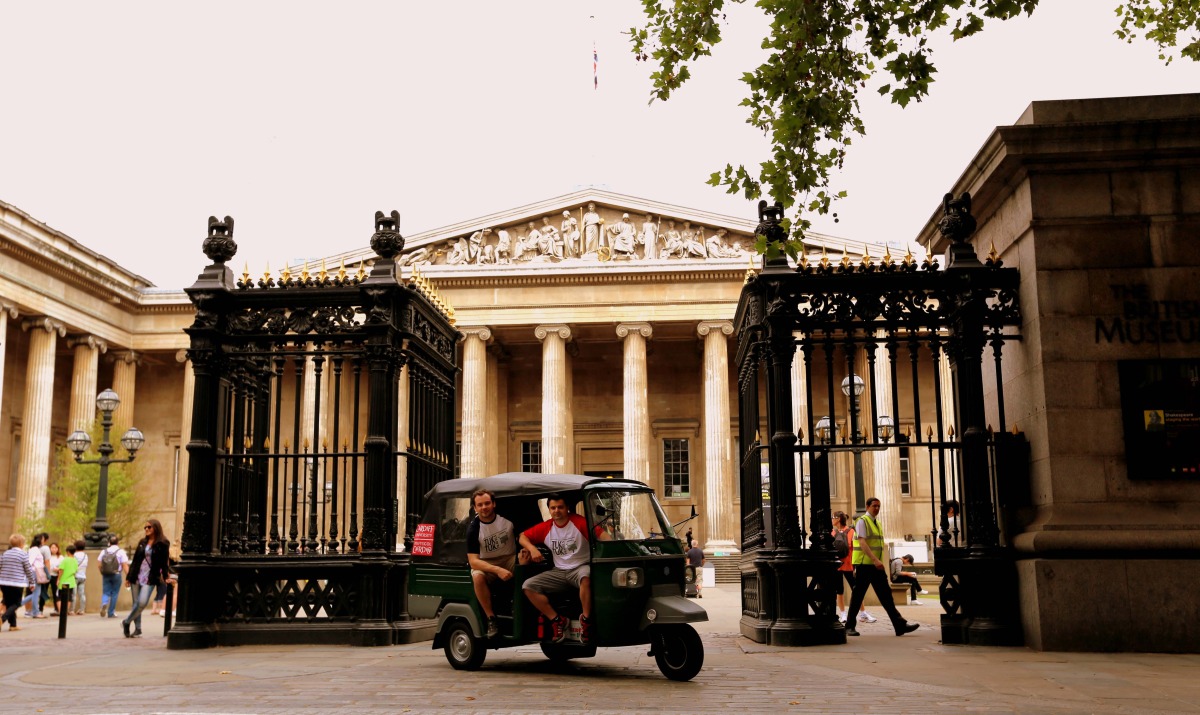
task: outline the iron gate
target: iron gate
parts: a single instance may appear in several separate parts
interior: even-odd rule
[[[370,268],[319,270],[235,277],[225,264],[236,253],[232,219],[210,219],[203,252],[213,261],[187,291],[196,308],[189,353],[195,376],[178,619],[168,641],[172,649],[243,643],[312,642],[382,645],[418,639],[429,625],[408,616],[406,582],[408,559],[398,542],[412,543],[411,518],[401,534],[399,513],[422,514],[424,494],[437,482],[452,477],[457,332],[450,313],[430,285],[418,276],[406,282],[398,279],[394,258],[404,249],[395,211],[390,218],[378,212],[371,246],[379,257]]]
[[[904,450],[927,459],[930,497],[929,530],[940,586],[942,641],[1007,644],[1020,641],[1013,560],[1003,538],[1001,505],[1019,498],[1013,490],[1025,482],[1025,439],[1006,430],[1002,358],[1005,343],[1019,338],[1018,274],[992,254],[982,264],[966,240],[975,228],[968,195],[954,201],[947,195],[940,229],[953,243],[944,271],[935,259],[915,260],[912,256],[810,261],[806,256],[793,269],[785,258],[766,261],[761,274],[748,274],[737,311],[741,464],[743,633],[755,640],[784,646],[845,642],[845,630],[834,614],[839,561],[833,550],[829,464],[840,454],[854,455],[856,499],[860,510],[867,493],[861,470],[861,455]],[[775,242],[783,241],[782,208],[761,203],[758,233]],[[766,486],[762,474],[761,453],[766,452]]]

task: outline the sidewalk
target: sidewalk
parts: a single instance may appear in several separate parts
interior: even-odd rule
[[[478,712],[717,712],[730,711],[818,713],[959,713],[971,711],[1007,713],[1116,713],[1138,715],[1200,713],[1200,655],[1037,653],[1026,649],[943,646],[938,642],[936,601],[900,608],[907,618],[923,623],[919,631],[897,639],[885,620],[858,626],[862,635],[845,645],[792,649],[760,645],[738,636],[739,600],[734,586],[707,587],[700,602],[712,619],[699,627],[706,646],[705,667],[692,683],[674,683],[662,677],[643,647],[604,649],[595,657],[560,666],[547,661],[536,647],[489,652],[482,670],[473,673],[455,672],[429,643],[381,648],[309,646],[262,646],[169,652],[161,635],[162,618],[143,616],[144,638],[124,639],[119,620],[92,615],[69,618],[67,640],[57,640],[57,620],[19,619],[20,632],[0,632],[0,713],[277,713],[315,710],[363,713]]]

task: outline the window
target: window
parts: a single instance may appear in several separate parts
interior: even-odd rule
[[[521,458],[521,471],[528,473],[540,473],[542,470],[542,444],[540,440],[534,440],[532,441],[522,441],[521,446],[522,451]]]
[[[685,438],[669,438],[663,440],[663,453],[664,497],[685,497],[690,496],[690,475],[689,440]]]
[[[901,433],[896,433],[896,440],[899,446],[900,492],[902,496],[911,496],[911,478],[908,441],[910,441],[908,436]]]

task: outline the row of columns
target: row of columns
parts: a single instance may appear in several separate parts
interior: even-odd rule
[[[739,521],[735,513],[730,424],[728,337],[734,332],[731,321],[703,321],[697,327],[697,335],[704,340],[704,395],[706,515],[708,540],[704,548],[713,551],[736,551]],[[574,463],[571,355],[567,348],[573,334],[570,327],[561,323],[535,326],[534,334],[542,342],[542,471],[546,473],[569,473],[575,471]],[[647,322],[627,322],[616,325],[616,336],[623,341],[623,456],[625,476],[649,484],[653,457],[647,365],[647,341],[653,337],[653,327]],[[460,327],[463,339],[461,476],[468,478],[485,477],[488,461],[489,408],[497,398],[487,347],[493,336],[488,326]]]
[[[59,338],[66,338],[73,355],[73,364],[68,416],[68,431],[89,430],[95,420],[99,356],[108,350],[107,342],[94,336],[67,336],[66,326],[60,321],[44,316],[31,316],[20,320],[21,329],[29,333],[24,399],[21,415],[21,440],[17,463],[14,515],[14,524],[39,515],[45,509],[52,452],[53,393],[55,378],[55,355]],[[113,419],[121,425],[119,435],[132,423],[135,394],[137,355],[130,350],[115,355],[114,387],[121,399],[121,403]],[[6,362],[8,321],[20,319],[18,306],[0,299],[0,400],[4,400],[4,366]]]

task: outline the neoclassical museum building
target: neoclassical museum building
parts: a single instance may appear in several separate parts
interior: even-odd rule
[[[738,428],[732,318],[753,254],[755,216],[731,217],[601,190],[588,189],[407,237],[402,274],[433,286],[452,313],[461,338],[456,469],[465,478],[521,470],[631,476],[653,485],[674,522],[699,513],[688,526],[709,553],[735,553],[740,533],[736,461]],[[95,423],[97,392],[111,386],[122,400],[114,416],[114,439],[135,424],[147,439],[134,464],[148,506],[173,540],[179,536],[184,506],[192,383],[185,332],[195,312],[181,286],[158,287],[67,236],[11,205],[0,204],[0,531],[9,533],[24,516],[46,509],[49,485],[70,457],[63,449],[67,434]],[[885,495],[888,536],[921,550],[930,531],[928,464],[910,464],[902,449],[871,455],[840,455],[831,475],[834,506],[852,513],[866,495]],[[372,218],[364,215],[362,236],[347,239],[364,247],[284,269],[296,278],[356,269],[375,256],[366,245]],[[806,240],[812,259],[853,260],[905,250],[813,235]],[[200,250],[204,217],[197,216],[197,234],[173,238],[178,254],[194,256],[198,273],[206,262]],[[330,390],[328,372],[319,381],[309,369],[303,387],[308,427],[318,392]],[[247,279],[259,280],[262,267],[250,267]],[[797,411],[807,410],[797,381]]]

